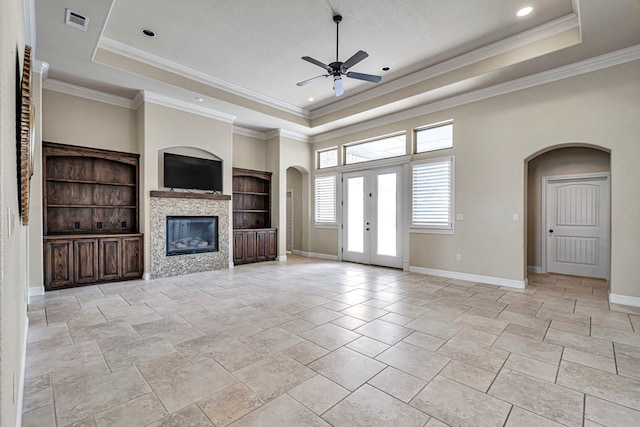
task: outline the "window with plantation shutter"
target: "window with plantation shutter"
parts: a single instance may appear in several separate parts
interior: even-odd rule
[[[412,164],[412,211],[411,228],[428,229],[443,231],[453,231],[453,157],[445,157]]]
[[[315,225],[322,225],[335,226],[337,221],[336,214],[336,175],[315,176]]]

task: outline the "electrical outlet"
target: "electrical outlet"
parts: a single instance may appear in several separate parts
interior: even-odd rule
[[[456,257],[456,261],[462,261],[462,257],[461,254],[457,254]]]
[[[459,221],[463,221],[464,219],[464,215],[465,214],[460,213],[456,214],[456,220]]]
[[[517,213],[513,213],[512,217],[512,221],[519,221],[519,214]]]

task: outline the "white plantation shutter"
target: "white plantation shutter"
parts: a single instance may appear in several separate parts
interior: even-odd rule
[[[327,175],[323,176],[315,176],[315,224],[335,224],[337,220],[336,217],[336,175]]]
[[[448,157],[433,160],[413,165],[412,178],[412,226],[424,228],[453,229],[452,215],[453,209],[453,188],[452,184],[453,170],[453,157]]]

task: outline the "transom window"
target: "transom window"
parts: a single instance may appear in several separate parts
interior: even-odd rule
[[[406,154],[406,134],[402,133],[377,139],[349,145],[345,147],[345,163],[350,164],[402,156]]]
[[[416,149],[416,153],[421,153],[445,149],[453,147],[453,124],[450,120],[449,122],[436,124],[415,130]]]
[[[317,168],[320,169],[338,166],[338,151],[337,146],[329,149],[317,151]]]

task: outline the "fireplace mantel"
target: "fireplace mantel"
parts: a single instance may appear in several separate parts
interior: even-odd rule
[[[196,199],[219,200],[225,200],[230,201],[232,196],[227,195],[204,193],[178,192],[174,191],[151,191],[150,194],[151,197],[168,198],[175,198]]]

